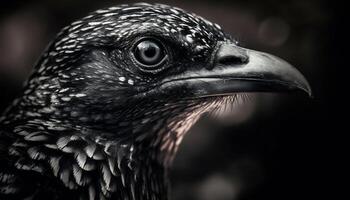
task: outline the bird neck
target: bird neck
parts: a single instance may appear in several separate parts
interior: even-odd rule
[[[51,120],[45,123],[33,120],[25,121],[20,121],[16,120],[11,123],[2,123],[9,121],[4,119],[0,126],[9,133],[13,133],[12,142],[9,148],[9,155],[16,164],[13,166],[19,170],[25,169],[33,172],[48,179],[46,182],[54,180],[59,180],[59,184],[56,188],[69,188],[69,191],[78,191],[78,196],[82,199],[90,199],[85,196],[95,196],[91,199],[127,199],[164,200],[168,199],[168,192],[169,184],[167,174],[168,168],[159,162],[156,147],[151,148],[144,143],[138,142],[131,143],[129,140],[111,140],[101,137],[91,137],[99,133],[87,128],[83,130],[78,130],[75,128],[69,128]],[[47,188],[38,189],[37,195],[40,200],[41,190],[45,191]],[[26,164],[18,165],[19,161]],[[37,184],[34,180],[32,184]]]
[[[101,120],[94,119],[94,123],[72,116],[63,118],[62,116],[54,114],[50,115],[35,115],[35,112],[20,106],[15,106],[6,113],[9,118],[1,120],[8,127],[13,127],[12,131],[16,136],[18,141],[26,145],[14,147],[20,152],[31,152],[39,146],[43,152],[47,152],[51,155],[44,155],[47,167],[52,172],[48,175],[58,177],[67,188],[83,187],[86,193],[91,193],[90,188],[94,188],[94,193],[103,195],[107,197],[114,197],[126,196],[130,199],[167,199],[168,191],[168,184],[167,171],[170,166],[184,135],[202,114],[221,103],[217,100],[207,101],[148,102],[131,108],[135,110],[124,111],[125,115],[120,115],[110,118],[111,113],[107,113],[109,119],[107,124],[103,114]],[[42,162],[36,152],[28,158],[32,163]],[[57,107],[53,110],[59,110],[63,112],[65,107]],[[62,178],[68,174],[70,174],[69,178]],[[72,163],[68,167],[67,163]]]

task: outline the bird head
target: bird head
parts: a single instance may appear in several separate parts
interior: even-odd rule
[[[67,127],[73,128],[96,140],[122,141],[126,143],[137,143],[150,146],[175,152],[183,135],[201,114],[223,104],[223,99],[234,101],[234,97],[242,93],[253,92],[268,92],[300,90],[310,93],[310,87],[300,72],[283,60],[273,55],[244,48],[238,45],[237,41],[223,31],[219,25],[210,22],[199,16],[166,5],[137,3],[132,5],[124,5],[98,10],[64,28],[49,46],[36,66],[29,80],[22,99],[16,103],[18,111],[29,120],[39,123],[50,121],[52,129]]]
[[[46,174],[49,182],[68,188],[83,199],[146,199],[167,199],[167,190],[166,169],[170,164],[185,133],[198,118],[205,112],[231,104],[243,93],[254,92],[273,92],[299,90],[311,93],[310,87],[300,72],[283,60],[270,54],[247,49],[238,45],[237,41],[223,31],[220,26],[188,12],[165,5],[137,3],[130,5],[124,5],[98,10],[64,28],[49,46],[37,63],[28,81],[21,97],[17,99],[0,120],[1,125],[8,133],[12,133],[8,153],[14,161],[13,168],[32,171]],[[48,190],[46,183],[35,184],[31,181],[34,193]],[[33,190],[25,185],[28,191]],[[5,193],[13,190],[5,189]]]

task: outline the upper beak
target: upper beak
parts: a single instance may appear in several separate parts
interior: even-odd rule
[[[164,81],[161,86],[162,88],[166,87],[175,88],[177,87],[186,88],[192,97],[219,96],[242,92],[277,92],[299,90],[306,92],[310,97],[312,94],[311,89],[307,81],[299,71],[291,65],[282,59],[267,53],[257,51],[243,48],[231,43],[221,43],[213,55],[212,61],[208,67],[198,71],[188,71]]]

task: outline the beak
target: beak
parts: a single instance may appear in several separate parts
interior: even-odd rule
[[[193,71],[188,71],[176,76],[170,77],[162,82],[161,88],[180,88],[192,97],[218,96],[244,92],[278,92],[293,91],[297,90],[306,92],[310,97],[312,94],[311,89],[307,81],[299,71],[291,65],[282,59],[267,53],[257,51],[243,48],[231,43],[221,43],[212,57],[212,61],[208,67],[204,69]]]

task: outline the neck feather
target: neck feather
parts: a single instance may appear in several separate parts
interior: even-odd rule
[[[36,116],[32,116],[31,112],[23,112],[24,108],[13,108],[11,113],[12,119],[3,119],[2,123],[11,128],[17,138],[12,145],[10,152],[12,156],[26,160],[32,171],[41,173],[45,171],[47,177],[57,177],[65,187],[79,191],[83,195],[108,198],[126,197],[130,199],[167,199],[168,182],[167,171],[185,134],[203,113],[219,107],[222,102],[222,98],[214,98],[202,101],[157,102],[157,108],[145,102],[142,106],[142,114],[135,114],[131,117],[111,119],[113,126],[107,132],[97,127],[84,125],[90,121],[80,122],[74,125],[70,123],[72,118],[62,119],[54,115],[45,119]],[[134,113],[136,111],[130,111],[125,114]],[[23,165],[15,167],[22,169]],[[96,125],[100,122],[95,120]],[[22,112],[13,112],[17,110]]]

